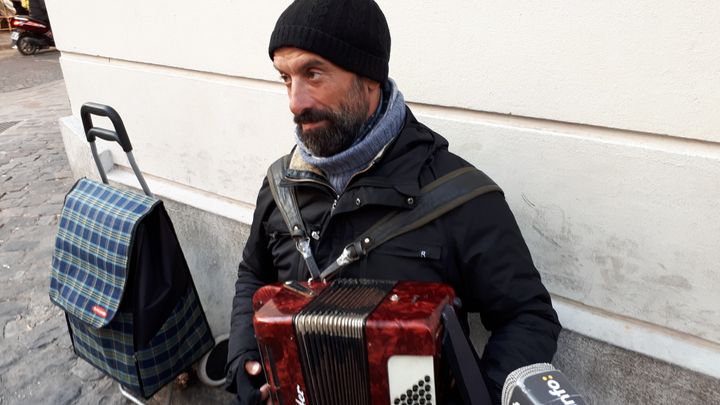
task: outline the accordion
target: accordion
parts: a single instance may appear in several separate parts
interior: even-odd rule
[[[308,283],[291,281],[262,287],[254,296],[254,328],[267,378],[271,388],[271,396],[275,404],[312,405],[353,404],[438,404],[437,395],[448,382],[438,371],[442,369],[443,308],[454,301],[455,295],[451,287],[444,284],[415,282],[354,279],[340,279],[330,283],[316,282]]]

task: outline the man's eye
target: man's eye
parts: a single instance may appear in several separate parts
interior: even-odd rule
[[[306,75],[308,79],[315,79],[319,78],[320,74],[319,72],[315,71],[308,71]]]
[[[279,77],[282,82],[289,85],[290,79],[288,75],[281,74]]]

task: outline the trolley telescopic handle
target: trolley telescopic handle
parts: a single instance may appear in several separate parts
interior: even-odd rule
[[[92,153],[103,183],[108,184],[107,177],[100,161],[95,142],[96,138],[117,142],[126,153],[129,162],[144,192],[147,196],[154,197],[143,177],[139,169],[132,153],[132,147],[124,125],[119,115],[112,107],[98,103],[88,102],[81,106],[80,113],[82,122],[87,140],[90,144]],[[93,126],[92,119],[92,115],[102,116],[109,118],[115,130],[110,130],[103,128]]]

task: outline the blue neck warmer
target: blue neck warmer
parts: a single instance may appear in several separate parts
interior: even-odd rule
[[[379,107],[363,128],[363,134],[347,149],[330,157],[316,157],[308,150],[299,138],[296,131],[295,137],[297,145],[303,160],[323,171],[328,180],[338,194],[342,193],[350,179],[353,175],[367,168],[383,149],[387,145],[399,134],[405,119],[406,110],[403,96],[392,79],[388,79],[383,89],[383,93]]]

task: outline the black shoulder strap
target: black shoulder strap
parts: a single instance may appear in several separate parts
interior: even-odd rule
[[[451,172],[439,178],[422,188],[417,198],[416,206],[412,210],[392,212],[376,223],[355,240],[346,246],[341,256],[320,273],[311,252],[309,241],[297,204],[294,193],[286,187],[279,186],[289,160],[287,156],[273,163],[268,171],[268,179],[273,196],[290,231],[291,236],[296,240],[296,246],[307,262],[313,279],[327,279],[344,266],[368,254],[371,250],[400,235],[421,227],[474,198],[489,192],[502,190],[488,176],[473,167],[465,167]]]
[[[278,207],[289,230],[291,237],[295,240],[296,248],[306,261],[308,268],[313,279],[320,279],[320,271],[313,256],[310,246],[310,240],[300,213],[294,192],[289,187],[281,187],[280,183],[289,164],[290,159],[290,155],[286,155],[274,162],[268,169],[267,176],[271,192]]]
[[[503,191],[491,179],[482,172],[473,167],[465,167],[451,172],[433,181],[421,189],[415,206],[412,210],[394,212],[386,216],[372,226],[358,238],[346,246],[342,254],[321,273],[321,279],[326,279],[346,265],[366,255],[372,250],[391,239],[408,232],[417,229],[465,203],[483,194],[494,191]]]

